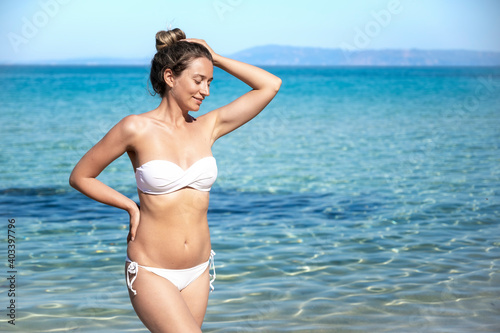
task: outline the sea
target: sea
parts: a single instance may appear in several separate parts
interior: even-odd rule
[[[282,88],[274,100],[253,120],[217,141],[213,147],[220,174],[210,193],[209,222],[217,276],[202,329],[209,332],[500,332],[500,67],[264,67],[282,79]],[[151,95],[148,66],[0,66],[0,127],[1,131],[0,186],[0,332],[147,332],[130,305],[124,274],[128,213],[91,200],[68,185],[68,176],[79,159],[123,117],[155,109],[161,99]],[[216,68],[211,91],[198,115],[226,104],[251,89],[222,70]],[[138,202],[133,167],[125,154],[107,167],[98,179]]]

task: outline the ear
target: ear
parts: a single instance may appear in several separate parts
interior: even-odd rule
[[[163,76],[164,80],[168,87],[169,86],[171,88],[173,87],[175,79],[174,75],[171,69],[168,68],[164,70]]]

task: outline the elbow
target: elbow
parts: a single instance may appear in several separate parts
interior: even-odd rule
[[[72,172],[69,178],[69,185],[74,188],[77,189],[78,189],[78,187],[77,182],[78,184],[77,178],[74,173],[75,172]]]
[[[275,93],[279,93],[278,92],[281,86],[282,82],[282,80],[278,77],[277,76],[273,83],[273,89]]]

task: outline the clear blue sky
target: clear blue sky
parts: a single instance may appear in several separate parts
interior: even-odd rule
[[[31,62],[63,59],[109,57],[114,58],[150,58],[154,53],[154,36],[156,32],[169,26],[182,28],[189,37],[203,38],[218,52],[226,55],[254,46],[272,44],[331,48],[348,47],[363,49],[403,48],[436,49],[456,49],[500,51],[500,0],[302,0],[298,1],[256,0],[144,0],[140,1],[110,0],[0,0],[0,62]]]

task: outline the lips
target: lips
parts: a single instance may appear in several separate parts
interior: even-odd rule
[[[202,104],[203,98],[199,98],[193,97],[196,101],[198,104]]]

